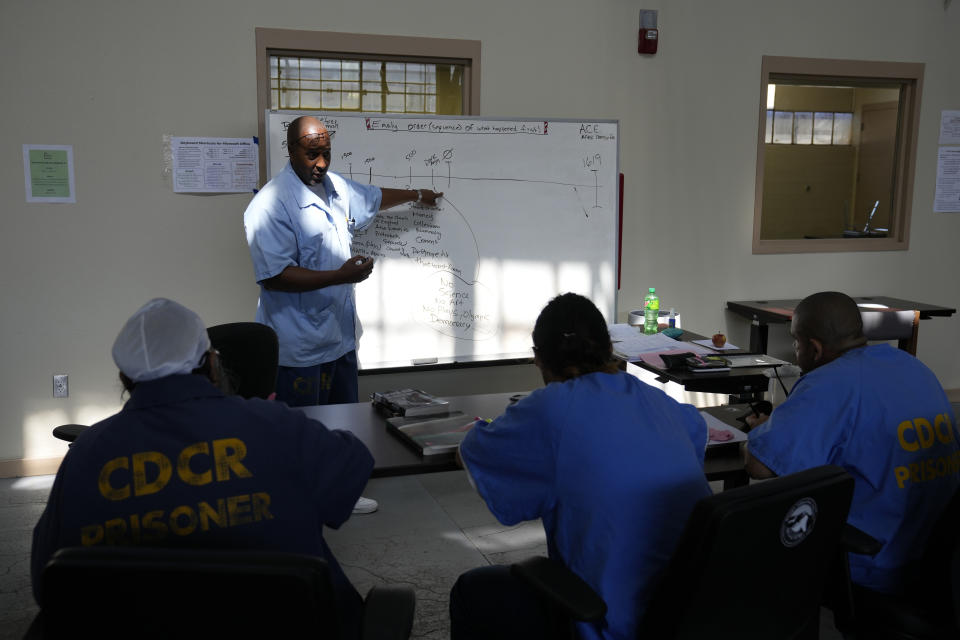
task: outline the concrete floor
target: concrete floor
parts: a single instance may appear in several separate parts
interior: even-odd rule
[[[327,541],[350,579],[363,595],[376,583],[408,584],[416,589],[417,607],[412,638],[426,640],[439,640],[449,637],[448,593],[459,574],[477,565],[509,563],[534,554],[546,555],[545,535],[539,521],[508,527],[499,524],[469,484],[464,471],[371,480],[363,495],[379,500],[380,508],[377,513],[352,517],[340,530],[326,532]],[[29,562],[32,529],[43,511],[53,476],[0,480],[0,638],[22,638],[36,612],[30,585]],[[821,640],[841,640],[841,636],[832,627],[832,615],[825,611],[821,618]]]

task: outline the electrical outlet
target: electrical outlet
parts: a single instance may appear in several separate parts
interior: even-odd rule
[[[68,375],[66,374],[53,374],[53,397],[58,398],[65,398],[69,396]]]

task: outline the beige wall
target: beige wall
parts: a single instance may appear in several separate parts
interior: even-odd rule
[[[855,89],[843,87],[829,87],[777,85],[774,108],[778,110],[797,111],[820,111],[853,112]]]
[[[855,148],[848,145],[838,146],[767,144],[765,151],[763,210],[765,214],[760,236],[765,239],[802,238],[806,236],[840,237],[847,224],[853,199],[851,179],[853,175]]]
[[[724,313],[724,300],[799,296],[828,287],[858,294],[880,293],[957,306],[960,216],[932,214],[939,112],[959,108],[960,8],[944,11],[941,0],[812,0],[799,12],[789,4],[752,0],[662,0],[660,4],[661,50],[653,57],[637,55],[638,4],[629,0],[560,0],[463,2],[455,0],[320,2],[313,0],[124,1],[6,0],[0,4],[0,128],[0,185],[5,196],[0,252],[4,277],[3,362],[0,366],[0,459],[45,458],[62,454],[66,445],[49,436],[52,425],[69,421],[90,422],[117,410],[121,400],[108,348],[122,321],[150,296],[170,296],[197,310],[209,324],[253,318],[257,295],[240,219],[250,195],[176,196],[161,173],[162,136],[246,136],[256,134],[254,31],[255,26],[476,39],[483,42],[482,116],[617,118],[621,124],[621,167],[626,177],[621,316],[641,303],[646,286],[656,286],[664,304],[682,311],[684,326],[708,333],[724,327],[734,343],[745,343],[749,324]],[[760,62],[761,54],[926,62],[910,251],[894,253],[756,256],[751,245]],[[76,205],[25,204],[21,144],[74,144],[78,200]],[[918,353],[949,387],[960,387],[960,319],[923,322]],[[442,378],[442,386],[465,392],[536,383],[534,372],[482,369]],[[51,374],[69,373],[72,396],[64,401],[51,399]],[[773,351],[787,349],[788,339],[773,329]]]

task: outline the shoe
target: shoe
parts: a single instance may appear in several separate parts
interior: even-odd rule
[[[353,509],[353,514],[368,514],[377,511],[379,506],[376,500],[363,497],[360,497],[357,501]]]

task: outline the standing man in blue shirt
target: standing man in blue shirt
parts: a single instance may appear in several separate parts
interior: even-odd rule
[[[329,171],[331,159],[331,137],[322,123],[316,118],[305,116],[295,119],[287,129],[288,165],[255,196],[244,213],[244,223],[256,279],[261,288],[256,320],[275,329],[279,340],[279,367],[276,398],[292,406],[358,402],[357,358],[356,350],[359,333],[353,285],[370,277],[374,264],[374,258],[351,253],[354,230],[362,230],[372,222],[378,211],[412,201],[434,206],[443,194],[426,189],[392,189],[360,184]],[[361,498],[356,512],[372,512],[378,507],[374,501]]]
[[[905,591],[907,566],[919,559],[930,530],[960,484],[960,452],[957,427],[950,404],[935,375],[916,358],[887,344],[866,345],[859,308],[853,299],[839,292],[821,292],[807,297],[796,307],[791,325],[797,360],[804,373],[787,399],[768,416],[761,416],[749,434],[746,468],[751,477],[762,478],[783,475],[825,464],[841,465],[856,479],[848,521],[883,544],[876,556],[849,555],[851,579],[860,588],[893,595]]]

